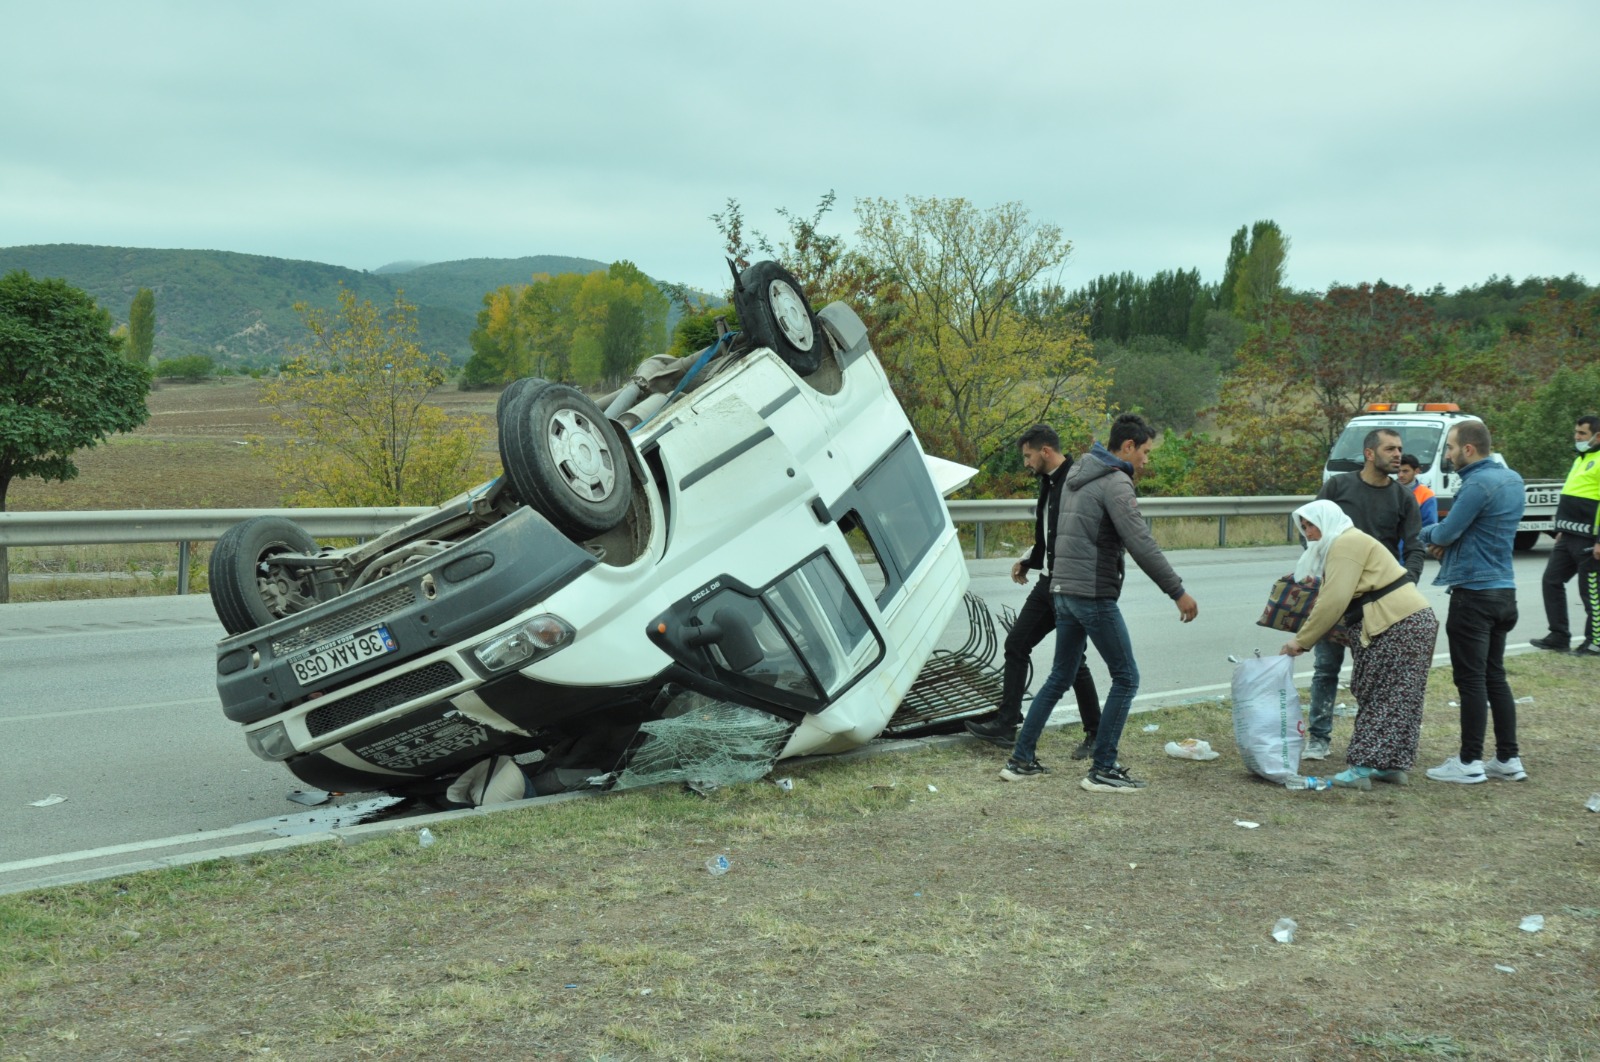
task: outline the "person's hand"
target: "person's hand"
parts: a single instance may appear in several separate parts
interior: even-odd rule
[[[1282,646],[1277,655],[1285,655],[1293,657],[1304,653],[1307,650],[1294,641],[1290,641]]]
[[[1023,562],[1019,560],[1013,564],[1011,571],[1011,577],[1014,583],[1025,586],[1027,582],[1026,569]]]
[[[1179,611],[1181,622],[1187,623],[1195,619],[1198,613],[1198,605],[1194,598],[1185,591],[1175,602]]]
[[[1600,540],[1598,540],[1592,550],[1592,555],[1596,560],[1600,560]]]
[[[1436,560],[1442,560],[1445,552],[1444,547],[1437,545],[1431,545],[1427,547],[1427,552],[1429,556]]]

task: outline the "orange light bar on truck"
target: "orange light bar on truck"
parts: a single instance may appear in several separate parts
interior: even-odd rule
[[[1459,412],[1459,406],[1455,403],[1368,403],[1363,411],[1370,413],[1385,412]]]

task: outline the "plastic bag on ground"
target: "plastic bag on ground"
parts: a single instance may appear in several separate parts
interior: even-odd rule
[[[1170,741],[1165,744],[1165,754],[1175,758],[1203,761],[1213,760],[1219,757],[1219,753],[1212,749],[1208,742],[1202,739],[1189,738],[1181,741]]]
[[[1293,681],[1293,658],[1285,654],[1266,657],[1245,659],[1235,666],[1232,683],[1232,713],[1236,743],[1246,767],[1255,774],[1281,784],[1298,773],[1305,742],[1305,726],[1298,692]]]

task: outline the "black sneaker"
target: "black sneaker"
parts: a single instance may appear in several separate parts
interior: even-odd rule
[[[1000,773],[1000,778],[1009,781],[1016,781],[1034,778],[1050,773],[1048,769],[1036,759],[1024,764],[1013,759],[1008,761]]]
[[[1096,735],[1089,732],[1071,753],[1071,760],[1082,760],[1089,757],[1093,753],[1096,741]]]
[[[1594,659],[1600,659],[1600,644],[1592,643],[1584,643],[1570,650],[1571,655]]]
[[[1080,785],[1085,791],[1118,793],[1133,792],[1147,787],[1147,782],[1132,778],[1122,766],[1118,765],[1108,770],[1103,770],[1092,767],[1087,776],[1081,781]]]
[[[1014,746],[1018,729],[1017,725],[1005,725],[996,720],[985,722],[970,721],[965,723],[966,730],[971,734],[989,743],[1009,749]]]
[[[1561,636],[1550,634],[1543,638],[1529,640],[1529,644],[1536,648],[1560,652],[1568,652],[1571,648],[1570,636]]]

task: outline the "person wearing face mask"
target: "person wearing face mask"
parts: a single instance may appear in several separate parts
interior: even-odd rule
[[[1576,457],[1563,486],[1554,520],[1556,540],[1541,581],[1549,634],[1530,643],[1536,647],[1600,659],[1600,511],[1600,420],[1600,416],[1586,415],[1577,419],[1573,438]],[[1576,576],[1580,601],[1584,614],[1583,640],[1573,649],[1565,584]]]

